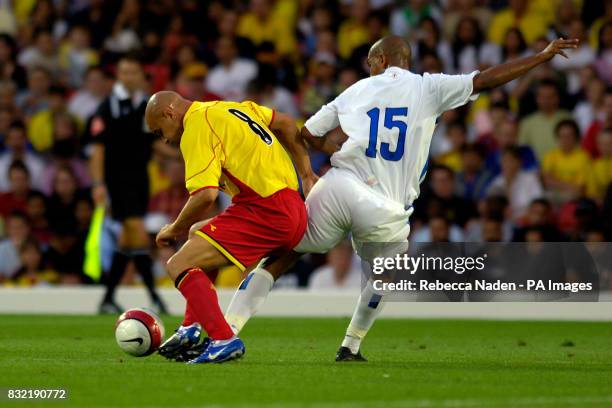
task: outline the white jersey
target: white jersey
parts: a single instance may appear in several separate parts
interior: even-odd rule
[[[313,136],[321,137],[339,125],[349,137],[339,151],[332,155],[331,162],[334,167],[347,170],[387,198],[409,207],[419,195],[419,186],[427,171],[429,149],[437,118],[444,112],[462,105],[477,97],[473,93],[473,77],[479,72],[463,75],[425,74],[421,76],[397,67],[390,67],[382,74],[361,80],[350,87],[306,121],[305,126]]]

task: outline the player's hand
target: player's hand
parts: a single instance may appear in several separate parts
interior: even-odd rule
[[[304,198],[308,196],[313,187],[319,179],[319,178],[316,174],[312,173],[312,174],[303,178],[302,179],[302,189],[304,194]]]
[[[95,204],[98,205],[102,205],[106,204],[107,198],[107,190],[105,186],[106,185],[100,184],[92,188],[92,198]]]
[[[156,242],[157,246],[161,248],[170,246],[174,244],[178,235],[175,231],[173,224],[166,224],[158,233],[156,237]]]
[[[543,55],[549,60],[558,54],[566,58],[568,58],[567,54],[562,50],[567,49],[577,49],[579,44],[579,39],[566,39],[560,38],[552,41],[541,53]]]

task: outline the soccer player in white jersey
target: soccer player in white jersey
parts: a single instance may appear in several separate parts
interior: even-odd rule
[[[577,48],[578,40],[555,39],[539,54],[510,61],[480,72],[461,75],[427,74],[418,75],[409,71],[411,52],[409,45],[400,37],[390,36],[379,40],[371,48],[367,59],[371,76],[354,84],[308,119],[301,132],[302,136],[312,147],[330,153],[332,167],[315,185],[306,199],[309,220],[306,234],[293,252],[264,266],[260,264],[247,276],[236,293],[225,315],[230,325],[237,333],[262,304],[276,279],[303,253],[325,253],[351,233],[355,250],[363,257],[363,243],[407,242],[412,204],[419,194],[420,184],[426,173],[429,148],[437,117],[476,98],[479,92],[507,83],[559,54],[567,59],[563,50]],[[336,357],[336,361],[365,361],[360,352],[360,344],[382,308],[383,300],[367,283],[361,294],[344,339]],[[332,137],[332,131],[339,126],[347,137],[341,146]]]

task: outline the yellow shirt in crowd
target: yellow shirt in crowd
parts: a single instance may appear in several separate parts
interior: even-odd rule
[[[591,167],[591,171],[587,183],[587,195],[592,198],[597,199],[603,199],[603,198],[610,183],[612,183],[612,155],[607,157],[602,157],[595,160]]]
[[[578,147],[567,153],[563,152],[561,149],[557,148],[546,154],[543,161],[542,169],[544,173],[554,177],[558,180],[563,182],[570,183],[577,186],[581,186],[585,185],[590,165],[590,157],[582,148]]]

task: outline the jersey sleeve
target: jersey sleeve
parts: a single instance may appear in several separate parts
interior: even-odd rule
[[[252,111],[269,127],[274,118],[275,112],[274,110],[251,101],[245,101],[244,104]]]
[[[446,111],[454,109],[467,103],[468,101],[477,99],[478,95],[473,95],[473,79],[480,71],[475,71],[469,74],[456,75],[438,74],[429,75],[431,82],[434,99],[436,114],[439,115]]]
[[[304,125],[311,134],[316,137],[323,137],[326,133],[340,125],[338,114],[338,99],[337,99],[321,107],[322,108],[307,120]]]
[[[88,124],[88,132],[91,138],[91,142],[97,144],[105,144],[107,136],[107,130],[108,122],[110,115],[108,115],[107,103],[103,102],[99,107],[91,118]]]
[[[185,173],[186,187],[190,195],[206,188],[218,188],[222,171],[221,162],[222,148],[221,143],[203,123],[196,121],[196,123],[187,124],[181,142],[181,150],[185,164]]]

